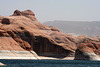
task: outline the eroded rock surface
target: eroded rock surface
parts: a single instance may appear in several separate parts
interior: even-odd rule
[[[15,10],[13,15],[9,16],[0,16],[0,50],[17,51],[29,51],[31,54],[31,51],[35,51],[36,52],[38,56],[43,56],[50,57],[59,58],[74,57],[74,52],[75,54],[75,60],[96,60],[97,58],[94,57],[98,57],[98,58],[100,57],[96,55],[100,55],[100,38],[98,37],[90,38],[85,36],[81,36],[75,37],[71,35],[65,34],[61,32],[60,31],[60,30],[54,27],[45,25],[39,22],[38,21],[36,18],[34,13],[30,10],[23,11]],[[84,57],[87,57],[87,59],[86,58],[84,59]]]
[[[49,26],[44,25],[37,21],[36,17],[35,19],[35,14],[31,11],[30,10],[22,11],[16,10],[12,16],[4,17],[6,16],[1,16],[0,19],[0,37],[1,35],[0,40],[0,50],[22,50],[35,51],[38,55],[42,56],[46,56],[59,58],[63,58],[67,56],[69,56],[70,53],[74,53],[76,48],[76,45],[66,37],[66,35],[60,32],[57,28]]]
[[[85,39],[82,44],[81,42],[77,47],[75,54],[75,60],[100,60],[100,56],[99,58],[100,52],[100,42],[99,41],[95,42],[95,41],[89,39]]]

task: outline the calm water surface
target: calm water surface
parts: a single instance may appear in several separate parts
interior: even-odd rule
[[[5,64],[7,65],[5,66],[1,66],[4,67],[100,67],[100,61],[85,61],[71,60],[0,60],[0,62],[4,63]]]

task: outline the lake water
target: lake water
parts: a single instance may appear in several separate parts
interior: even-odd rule
[[[7,65],[2,67],[100,67],[100,61],[87,61],[73,60],[0,60],[0,62],[5,64]],[[0,65],[0,67],[1,67],[1,66]]]

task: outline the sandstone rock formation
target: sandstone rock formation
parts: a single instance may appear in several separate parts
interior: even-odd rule
[[[75,43],[68,39],[65,34],[61,33],[57,28],[49,26],[44,25],[37,21],[36,17],[35,19],[35,14],[31,11],[30,10],[22,11],[16,10],[12,16],[4,17],[6,16],[1,16],[0,19],[0,50],[18,50],[23,51],[27,50],[30,51],[34,51],[40,56],[47,56],[59,58],[63,58],[69,55],[70,53],[74,53],[76,49],[76,47]]]
[[[15,10],[13,15],[11,16],[24,16],[31,19],[32,20],[36,20],[35,15],[31,10],[22,11],[16,10]]]
[[[77,48],[75,54],[75,60],[100,60],[100,56],[99,58],[100,52],[100,42],[98,41],[96,42],[90,39],[84,39],[84,41],[78,45],[77,44]]]
[[[97,60],[98,56],[96,55],[100,55],[100,39],[99,37],[91,38],[85,36],[81,36],[75,37],[71,35],[65,34],[61,32],[57,28],[50,26],[45,25],[39,22],[38,21],[36,18],[34,13],[30,10],[23,11],[15,10],[13,15],[9,16],[0,16],[0,53],[1,51],[0,56],[1,57],[3,53],[3,55],[7,54],[7,56],[17,56],[17,58],[19,57],[21,53],[20,52],[24,53],[23,57],[24,56],[29,58],[34,58],[41,56],[50,57],[59,58],[72,57],[70,56],[74,57],[74,52],[75,54],[75,60]],[[16,52],[17,50],[18,54]],[[33,55],[34,57],[31,56]],[[4,54],[3,52],[4,50]],[[96,56],[97,58],[95,58]],[[26,56],[25,55],[26,53]]]

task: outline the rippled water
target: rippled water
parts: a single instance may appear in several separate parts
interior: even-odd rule
[[[72,60],[0,60],[0,62],[1,62],[7,65],[5,66],[3,67],[100,67],[100,61],[86,61]]]

